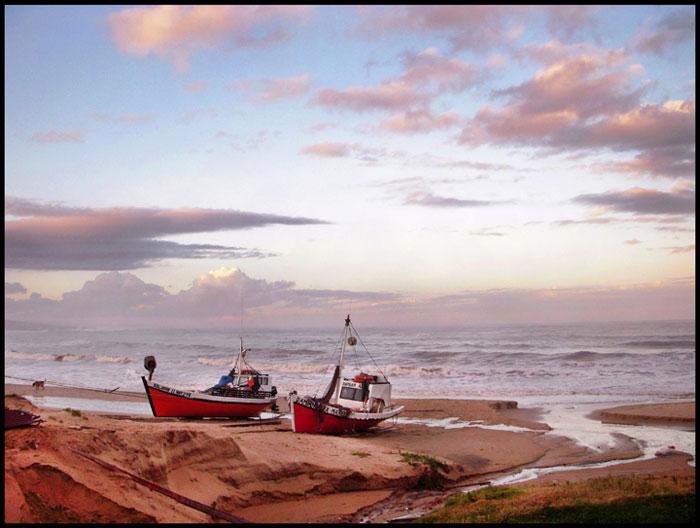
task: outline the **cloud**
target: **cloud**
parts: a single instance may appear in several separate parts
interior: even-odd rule
[[[304,147],[301,151],[302,154],[311,155],[322,157],[345,157],[349,155],[351,149],[350,145],[344,143],[328,142],[322,142]]]
[[[92,112],[91,115],[97,121],[105,123],[111,123],[135,125],[151,122],[155,119],[155,115],[151,113],[129,113],[118,116],[114,116],[110,113],[96,112]]]
[[[673,149],[684,156],[681,160],[670,162],[671,170],[683,170],[683,163],[695,145],[695,103],[691,100],[669,100],[662,103],[641,103],[641,97],[648,91],[648,85],[633,87],[632,82],[634,75],[627,70],[613,69],[619,60],[615,55],[609,56],[599,53],[592,55],[570,56],[548,64],[530,79],[519,85],[493,92],[494,97],[506,99],[501,108],[489,104],[482,107],[472,119],[467,120],[458,141],[463,145],[474,146],[487,143],[538,147],[556,152],[572,149],[587,150],[594,149],[651,151],[655,149]],[[642,156],[648,159],[663,157],[664,152],[647,152]],[[666,155],[665,164],[669,169],[669,160]]]
[[[203,92],[206,88],[206,83],[201,80],[197,80],[188,83],[184,86],[186,90],[191,93],[198,93]]]
[[[369,38],[373,38],[393,33],[438,35],[448,39],[454,51],[468,50],[482,52],[496,48],[509,46],[521,36],[525,27],[537,22],[536,18],[545,18],[547,30],[553,35],[569,38],[578,32],[594,28],[597,21],[596,16],[601,6],[524,6],[502,5],[417,5],[393,6],[365,6],[358,8],[360,22],[355,32]]]
[[[254,81],[249,80],[235,81],[229,84],[228,88],[232,91],[253,92],[250,97],[254,101],[264,103],[275,102],[280,100],[300,97],[307,94],[311,86],[311,76],[307,73],[299,75],[285,78],[273,79],[265,79]]]
[[[459,116],[456,112],[445,112],[438,115],[433,115],[429,110],[417,110],[415,111],[407,111],[389,118],[380,123],[381,128],[397,133],[406,134],[410,134],[430,132],[437,130],[451,128],[459,124],[461,120]]]
[[[165,258],[238,258],[270,256],[263,252],[239,247],[204,244],[182,244],[157,239],[164,236],[243,229],[273,225],[314,225],[327,223],[320,220],[231,210],[186,208],[176,209],[134,208],[75,208],[57,204],[45,204],[6,196],[5,213],[19,218],[5,221],[5,247],[6,267],[18,269],[45,269],[118,270],[139,268]]]
[[[641,175],[648,175],[657,177],[680,178],[687,178],[695,175],[695,153],[694,148],[687,146],[676,146],[672,147],[664,147],[653,149],[640,153],[632,160],[598,164],[596,168],[601,171],[609,171]]]
[[[404,73],[397,79],[422,90],[433,89],[436,95],[448,92],[455,93],[460,93],[482,82],[485,78],[481,69],[456,57],[447,57],[442,55],[438,49],[430,47],[417,54],[407,53],[403,54]]]
[[[26,288],[20,283],[14,282],[16,283],[11,283],[5,282],[5,295],[19,294],[23,294],[27,292]]]
[[[613,191],[597,194],[584,194],[576,196],[572,201],[588,205],[603,206],[615,212],[630,212],[638,214],[665,214],[676,215],[695,214],[695,193],[690,191],[672,192],[666,192],[636,187],[623,191]]]
[[[192,56],[199,51],[224,48],[265,46],[285,40],[289,37],[288,26],[307,19],[313,14],[313,8],[306,6],[282,5],[277,6],[267,5],[197,5],[193,6],[173,5],[129,8],[110,14],[107,19],[113,41],[121,52],[142,57],[152,54],[172,62],[179,72],[187,71]]]
[[[47,321],[114,322],[125,324],[152,324],[158,321],[171,321],[188,325],[219,322],[225,324],[238,319],[243,308],[247,318],[270,318],[274,321],[280,314],[287,314],[291,318],[306,310],[318,313],[331,309],[343,311],[351,300],[357,307],[396,300],[400,296],[392,293],[331,290],[297,289],[291,281],[269,281],[251,278],[237,268],[221,268],[198,276],[188,288],[172,295],[161,286],[146,283],[133,274],[114,271],[100,274],[93,280],[87,281],[81,289],[64,293],[61,299],[54,301],[35,294],[29,299],[19,301],[5,299],[6,313],[12,317]]]
[[[690,245],[677,247],[668,247],[664,249],[671,249],[670,254],[677,254],[682,253],[695,252],[695,244]]]
[[[394,160],[405,160],[407,155],[404,151],[391,151],[379,146],[373,147],[367,146],[360,143],[320,142],[300,149],[300,154],[309,155],[325,158],[341,158],[350,157],[368,164],[375,164],[381,161]]]
[[[509,10],[506,6],[452,5],[420,5],[398,6],[366,6],[358,10],[362,18],[357,31],[369,37],[395,32],[402,33],[437,33],[447,36],[455,50],[471,49],[481,51],[500,45],[507,40],[505,18]]]
[[[577,33],[583,30],[595,27],[597,23],[596,15],[604,6],[586,5],[549,5],[543,7],[548,17],[547,23],[547,27],[552,35],[558,35],[566,38],[570,38]]]
[[[511,202],[459,199],[459,198],[439,196],[430,192],[420,191],[415,191],[405,196],[404,205],[416,205],[428,207],[446,208],[449,207],[480,207],[501,204]]]
[[[444,295],[418,297],[401,293],[296,288],[292,281],[255,279],[234,268],[222,268],[201,275],[193,281],[192,286],[177,293],[169,293],[160,285],[146,283],[133,274],[116,272],[102,273],[78,290],[66,293],[58,300],[47,299],[36,293],[27,299],[5,298],[6,316],[12,320],[85,325],[198,327],[229,327],[239,320],[242,307],[248,324],[266,327],[306,327],[313,325],[329,327],[344,317],[348,302],[352,301],[354,313],[376,325],[407,326],[433,324],[437,326],[461,324],[466,320],[475,323],[559,322],[612,320],[694,319],[695,277],[621,287],[599,287],[473,290]]]
[[[658,23],[655,30],[648,34],[642,34],[638,35],[632,45],[640,52],[661,55],[665,53],[674,45],[695,39],[695,10],[693,9],[678,11],[668,14],[661,19]]]
[[[29,139],[29,141],[39,143],[83,143],[85,140],[85,132],[80,130],[50,130],[52,131],[40,132],[35,132]]]
[[[429,100],[429,96],[424,93],[418,93],[408,82],[392,80],[376,86],[364,87],[352,87],[342,90],[327,88],[319,90],[314,96],[311,102],[312,104],[329,108],[352,110],[359,112],[378,110],[388,110],[393,111],[405,109],[417,105],[425,105]]]
[[[435,48],[428,48],[419,53],[404,53],[401,59],[405,70],[400,75],[387,79],[375,86],[355,86],[340,90],[332,88],[325,88],[317,91],[310,104],[330,108],[364,112],[380,110],[385,111],[421,112],[429,114],[428,108],[433,99],[444,93],[460,93],[483,82],[485,76],[479,68],[458,58],[444,56]]]
[[[628,239],[630,240],[625,240],[625,244],[628,245],[637,245],[641,243],[641,241],[637,239]]]

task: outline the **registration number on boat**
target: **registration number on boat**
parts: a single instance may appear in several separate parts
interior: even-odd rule
[[[161,386],[153,382],[153,387],[173,395],[183,397],[190,398],[192,394],[191,392],[183,391],[167,387]]]

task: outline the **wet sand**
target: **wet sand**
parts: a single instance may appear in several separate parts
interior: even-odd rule
[[[688,428],[695,429],[695,402],[678,402],[674,403],[646,404],[622,406],[600,410],[590,416],[606,423],[637,425],[649,425]]]
[[[452,418],[531,429],[514,431],[476,428],[448,429],[412,424],[383,423],[376,432],[345,436],[302,435],[293,433],[288,419],[251,426],[249,421],[175,420],[85,412],[75,415],[69,411],[36,407],[20,396],[5,396],[5,406],[30,410],[45,420],[39,427],[5,430],[5,522],[213,522],[211,517],[77,455],[72,449],[79,449],[185,496],[220,510],[256,522],[355,522],[364,515],[377,521],[390,519],[419,503],[428,508],[439,505],[446,493],[418,489],[428,466],[407,464],[401,453],[425,454],[447,465],[439,472],[443,485],[448,489],[488,479],[497,474],[526,467],[629,458],[641,454],[633,444],[624,442],[605,452],[594,452],[569,440],[549,434],[536,409],[519,409],[516,403],[490,400],[396,400],[407,407],[401,418]],[[45,396],[109,399],[113,401],[145,401],[144,395],[108,394],[84,390],[46,387]],[[647,462],[639,471],[686,471],[675,456]],[[30,386],[5,385],[5,394],[35,394]],[[374,515],[380,509],[384,517]]]

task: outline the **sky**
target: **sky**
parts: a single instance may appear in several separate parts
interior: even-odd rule
[[[5,6],[5,320],[114,325],[228,326],[243,314],[251,326],[325,326],[350,309],[368,325],[407,325],[695,319],[695,6],[184,6]]]

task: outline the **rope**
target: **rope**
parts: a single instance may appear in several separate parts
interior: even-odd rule
[[[375,366],[384,377],[388,382],[388,378],[379,366],[372,356],[362,340],[359,334],[352,323],[353,322],[350,322],[350,326],[357,336],[358,339]]]
[[[157,484],[142,478],[125,470],[91,455],[75,449],[70,449],[80,456],[85,458],[112,471],[121,472],[137,482],[155,491],[165,495],[189,507],[203,512],[208,514],[213,518],[219,518],[234,523],[250,523],[250,521],[225,512],[223,512],[174,492]]]
[[[342,346],[342,343],[345,338],[345,326],[340,338],[335,348],[332,352],[330,356],[330,361],[327,363],[333,365],[332,361],[336,354],[339,354]],[[317,385],[314,393],[314,397],[317,397],[319,390],[323,389],[325,392],[325,385],[321,381],[322,385]],[[341,380],[338,381],[341,382]]]

